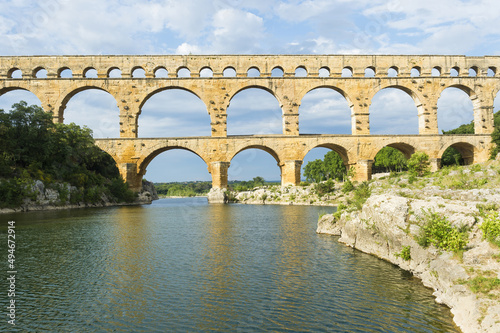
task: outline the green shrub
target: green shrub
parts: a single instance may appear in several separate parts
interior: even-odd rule
[[[354,190],[354,186],[352,182],[348,179],[344,182],[342,189],[343,194],[344,193],[348,193]]]
[[[441,249],[448,251],[452,251],[456,253],[465,248],[468,236],[465,228],[459,228],[453,227],[446,217],[445,217],[433,212],[429,211],[425,213],[424,220],[424,224],[422,228],[420,236],[417,239],[418,244],[424,247],[431,245],[431,244]]]
[[[371,191],[369,187],[369,182],[365,181],[358,185],[354,191],[354,199],[353,203],[357,209],[361,209],[363,205],[370,196],[371,195]]]
[[[395,253],[395,256],[398,257],[402,258],[403,260],[407,261],[411,260],[411,246],[404,246],[401,251],[400,253]]]
[[[479,227],[483,233],[483,239],[486,239],[492,243],[497,244],[495,245],[500,246],[500,218],[498,212],[492,212],[483,214],[484,221]]]
[[[319,197],[329,193],[333,192],[334,188],[334,183],[332,179],[328,179],[328,181],[316,184],[315,186],[315,190]]]
[[[413,174],[420,177],[424,175],[429,172],[430,168],[429,156],[424,152],[415,152],[407,162],[407,166],[410,172],[410,174]]]

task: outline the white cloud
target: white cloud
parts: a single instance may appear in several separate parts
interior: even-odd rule
[[[217,53],[257,53],[261,48],[261,42],[265,35],[264,22],[262,18],[254,14],[240,10],[234,9],[224,9],[217,12],[213,18],[213,24],[214,30],[212,34],[212,49]]]
[[[199,54],[203,54],[203,53],[198,45],[193,45],[186,43],[182,43],[182,44],[178,46],[175,53],[180,55]]]

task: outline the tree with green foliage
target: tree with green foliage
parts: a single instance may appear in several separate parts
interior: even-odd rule
[[[308,182],[314,182],[318,183],[330,179],[342,179],[347,173],[347,171],[343,161],[339,154],[333,151],[330,151],[325,155],[323,160],[318,159],[311,161],[307,163],[304,169],[304,176]]]
[[[406,159],[403,153],[397,149],[390,147],[386,146],[379,151],[375,157],[373,165],[374,169],[379,172],[387,172],[398,171],[400,172],[407,168],[406,162],[407,163]]]
[[[429,156],[424,152],[418,151],[420,152],[415,152],[407,162],[407,165],[410,173],[416,176],[422,176],[430,171],[430,167]]]
[[[52,115],[43,111],[40,107],[33,105],[29,107],[25,101],[14,104],[10,112],[0,111],[0,170],[0,200],[3,206],[14,206],[19,205],[19,198],[26,197],[28,185],[36,180],[42,180],[48,187],[52,186],[63,192],[68,191],[55,183],[68,183],[79,188],[80,193],[75,195],[74,200],[81,197],[83,201],[99,201],[102,193],[110,195],[120,201],[133,201],[135,197],[121,177],[112,157],[95,146],[91,130],[86,127],[82,128],[74,124],[53,124]]]

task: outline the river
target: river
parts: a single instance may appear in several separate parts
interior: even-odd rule
[[[339,244],[336,237],[315,234],[319,214],[332,212],[332,207],[231,205],[208,205],[205,198],[181,198],[156,200],[153,205],[8,214],[0,215],[2,222],[0,247],[4,264],[2,273],[7,277],[7,221],[14,220],[16,227],[16,327],[8,325],[6,315],[2,314],[0,326],[14,332],[260,332],[458,332],[448,308],[435,303],[432,292],[406,272],[388,263]],[[3,277],[1,296],[3,313],[6,313],[8,285]]]

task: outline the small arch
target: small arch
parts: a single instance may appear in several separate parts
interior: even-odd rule
[[[98,74],[96,69],[92,67],[87,67],[83,72],[83,76],[86,78],[98,78]]]
[[[59,69],[57,74],[59,78],[72,78],[73,76],[72,70],[70,68],[66,67],[63,67]]]
[[[191,73],[189,69],[185,67],[182,67],[178,69],[177,73],[177,77],[180,78],[187,78],[191,77]]]
[[[146,73],[144,69],[142,67],[138,66],[137,66],[133,68],[131,74],[132,78],[144,78],[146,77]]]
[[[460,68],[456,66],[455,66],[450,69],[450,77],[458,77],[460,73]]]
[[[490,77],[495,77],[496,75],[496,71],[497,71],[496,67],[489,67],[487,72],[487,76]]]
[[[247,77],[260,77],[260,70],[256,67],[251,67],[247,72]]]
[[[416,66],[412,68],[410,74],[411,77],[420,77],[421,73],[421,67],[417,66]]]
[[[121,78],[122,76],[122,72],[119,68],[115,67],[113,67],[109,69],[107,75],[108,78]]]
[[[471,66],[473,67],[469,68],[469,77],[477,77],[478,73],[478,67],[476,66]]]
[[[223,76],[226,77],[236,77],[237,75],[235,68],[231,67],[226,67],[223,71]]]
[[[47,78],[47,70],[45,68],[41,67],[38,67],[34,69],[32,74],[34,78]]]
[[[433,68],[431,72],[431,76],[436,77],[440,77],[441,75],[441,71],[442,71],[441,67],[437,66]]]
[[[320,68],[318,73],[319,77],[329,77],[330,75],[330,69],[327,67],[324,67]]]
[[[365,77],[375,77],[376,73],[375,68],[372,66],[370,66],[365,69]]]
[[[304,66],[300,66],[296,68],[295,73],[295,77],[307,77],[308,75],[308,73],[305,67]]]
[[[399,71],[398,67],[394,66],[392,66],[392,67],[388,69],[388,74],[387,72],[388,77],[397,77],[399,73]]]
[[[352,67],[344,67],[342,71],[341,77],[353,77],[353,71]]]
[[[21,79],[22,77],[22,71],[20,69],[16,68],[13,68],[8,71],[7,76],[8,78]]]
[[[168,72],[166,68],[164,67],[159,67],[154,70],[155,79],[156,78],[168,78]]]
[[[283,77],[284,75],[284,70],[280,67],[274,67],[271,72],[271,77]]]
[[[200,73],[200,77],[213,77],[213,70],[209,67],[205,67],[201,69]]]
[[[444,154],[450,147],[453,148],[461,155],[462,159],[461,163],[465,165],[469,165],[474,163],[474,154],[475,148],[472,144],[464,142],[458,142],[450,145],[446,147],[439,153],[442,158]]]

